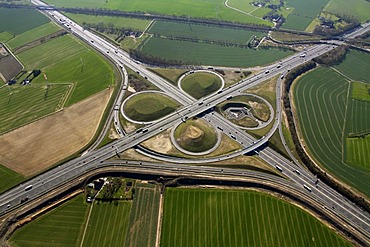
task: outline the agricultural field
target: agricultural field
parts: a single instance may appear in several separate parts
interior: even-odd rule
[[[346,143],[347,151],[346,155],[347,157],[347,162],[354,165],[358,165],[367,169],[370,169],[370,134],[369,134],[359,137],[351,137],[346,139]]]
[[[107,16],[102,16],[88,15],[82,14],[68,13],[64,13],[65,15],[81,25],[84,23],[95,24],[104,23],[105,25],[112,24],[115,28],[129,29],[143,31],[149,25],[151,21],[150,20],[138,19],[121,17]]]
[[[368,84],[357,82],[353,82],[352,85],[352,98],[355,99],[359,100],[370,101],[370,84]]]
[[[132,247],[139,246],[155,246],[157,226],[158,222],[159,204],[160,197],[160,193],[159,188],[151,184],[146,184],[136,183],[134,198],[132,205],[130,216],[127,236],[125,244],[120,246],[128,246]]]
[[[152,37],[141,47],[141,51],[150,55],[167,59],[184,61],[185,63],[199,65],[206,65],[238,67],[250,67],[267,64],[283,58],[294,53],[291,51],[286,51],[274,48],[266,49],[257,49],[259,50],[244,48],[223,46],[215,44],[199,43],[190,42],[186,41],[172,40],[161,38]]]
[[[197,153],[198,152],[203,152],[209,150],[215,146],[218,139],[216,131],[213,127],[208,125],[205,121],[201,119],[195,120],[188,120],[185,122],[180,124],[176,129],[174,134],[176,141],[180,147],[188,151]]]
[[[1,43],[5,43],[11,39],[13,38],[13,34],[10,33],[6,31],[2,31],[4,32],[0,32],[0,41]]]
[[[24,178],[22,175],[15,172],[9,169],[2,165],[0,165],[0,193],[2,193],[7,190],[21,182]]]
[[[197,99],[199,99],[208,95],[214,93],[222,87],[222,82],[220,78],[213,74],[209,73],[204,73],[198,72],[200,73],[194,73],[186,76],[181,82],[181,88],[187,93],[193,97]]]
[[[282,27],[288,29],[300,30],[304,31],[314,19],[318,16],[329,0],[312,0],[308,1],[296,0],[288,0],[287,5],[294,8],[293,12],[288,15],[285,22]]]
[[[364,22],[369,19],[370,19],[370,2],[365,0],[331,0],[327,5],[324,10],[334,14],[347,15],[353,16],[360,20],[358,21]]]
[[[150,70],[159,75],[165,78],[174,85],[177,85],[179,77],[184,73],[188,71],[187,69],[179,69],[155,68],[151,68]]]
[[[0,136],[0,164],[27,177],[41,172],[48,168],[59,161],[74,154],[83,148],[92,140],[102,118],[103,114],[111,95],[110,90],[105,90],[97,94],[51,115],[38,120],[5,134]]]
[[[185,23],[173,22],[160,21],[156,21],[147,32],[153,34],[159,35],[162,37],[177,37],[201,40],[213,41],[229,43],[241,45],[247,45],[250,40],[255,36],[261,38],[268,35],[264,32],[242,29],[237,29],[222,27],[206,25],[201,25]]]
[[[129,201],[116,201],[109,203],[95,203],[92,207],[92,211],[86,227],[86,232],[83,238],[83,243],[80,244],[80,246],[123,246],[126,239],[127,233],[127,227],[132,203]]]
[[[334,175],[348,184],[354,187],[368,196],[370,195],[370,173],[368,169],[358,164],[354,165],[347,162],[346,147],[346,138],[350,135],[361,133],[370,129],[370,102],[351,99],[350,85],[346,78],[329,68],[321,67],[301,77],[294,85],[294,102],[301,132],[309,151],[315,159]],[[353,158],[353,153],[349,155]]]
[[[124,106],[124,111],[127,117],[133,120],[138,121],[150,122],[161,118],[176,110],[175,109],[180,106],[176,101],[163,94],[150,92],[146,93],[141,93],[134,96],[128,100]]]
[[[140,1],[120,0],[100,1],[68,0],[47,0],[46,2],[54,5],[58,7],[102,8],[131,12],[135,12],[137,11],[142,12],[181,16],[187,16],[197,18],[206,18],[222,20],[234,21],[238,22],[262,24],[272,26],[272,23],[260,19],[228,8],[224,4],[224,0],[207,1],[189,0],[179,0],[175,2],[171,0],[144,0]]]
[[[254,191],[236,190],[200,189],[189,189],[167,188],[164,203],[164,213],[161,242],[161,246],[210,246],[214,247],[221,246],[351,246],[348,242],[314,217],[296,206],[266,194]]]
[[[1,87],[0,90],[0,114],[2,117],[2,121],[0,121],[0,134],[19,127],[33,121],[38,118],[54,112],[63,106],[63,100],[67,95],[70,90],[70,86],[66,84],[55,84],[48,87],[44,84],[36,84],[34,85],[23,86],[17,85]]]
[[[0,25],[0,33],[7,32],[13,35],[18,35],[29,30],[50,22],[48,18],[40,13],[35,9],[10,8],[0,8],[0,23],[6,23],[6,25]]]
[[[43,71],[47,76],[47,82],[52,85],[55,83],[73,83],[73,90],[66,102],[66,106],[71,105],[111,86],[114,85],[115,76],[111,65],[104,58],[97,54],[92,50],[69,35],[65,35],[57,38],[20,53],[18,56],[28,70],[38,69]],[[43,76],[39,76],[32,81],[33,84],[44,83],[46,82]]]
[[[23,67],[20,63],[13,55],[9,53],[3,48],[1,48],[1,51],[5,56],[0,55],[0,71],[2,80],[6,82],[14,78],[22,71]]]
[[[346,56],[345,60],[340,64],[336,66],[333,68],[337,69],[348,77],[353,81],[358,81],[365,82],[370,84],[370,72],[369,68],[370,60],[370,54],[365,52],[354,50],[350,50],[350,51]],[[353,65],[356,64],[356,66]]]
[[[81,195],[74,198],[33,221],[18,229],[12,236],[9,241],[12,246],[22,246],[33,247],[31,246],[39,247],[43,246],[47,247],[66,246],[77,246],[77,244],[80,240],[87,212],[88,206],[84,202],[83,204],[84,199]]]
[[[256,17],[263,18],[265,14],[266,14],[271,11],[271,9],[267,7],[258,7],[254,6],[251,4],[252,0],[248,1],[244,0],[230,0],[227,2],[229,6],[236,8],[249,14]],[[286,7],[285,9],[284,7],[277,11],[278,14],[281,14],[285,17],[291,12],[293,11],[293,8]],[[278,0],[273,0],[275,1],[270,1],[274,4],[278,4]]]
[[[47,23],[42,25],[35,28],[31,29],[16,36],[12,39],[7,42],[7,44],[12,50],[21,46],[27,43],[53,33],[61,29],[56,25],[53,23],[49,22]]]

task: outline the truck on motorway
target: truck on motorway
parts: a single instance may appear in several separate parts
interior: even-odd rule
[[[310,192],[312,192],[311,188],[304,184],[304,186],[303,184],[304,188]]]
[[[28,191],[32,189],[32,185],[30,185],[26,187],[25,190],[26,191]]]
[[[275,165],[276,169],[280,171],[281,173],[283,171],[281,167],[277,165],[276,166]]]

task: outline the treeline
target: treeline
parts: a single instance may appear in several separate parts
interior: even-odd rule
[[[229,47],[233,47],[248,48],[248,45],[246,45],[229,41],[216,40],[206,39],[201,39],[185,36],[174,36],[170,35],[166,36],[162,36],[158,33],[154,32],[153,35],[153,37],[165,38],[172,40],[184,41],[198,43],[214,44]]]
[[[322,65],[328,66],[337,65],[341,63],[346,57],[347,52],[348,54],[349,48],[350,47],[343,45],[342,45],[331,50],[313,59],[313,61]]]
[[[303,162],[313,174],[316,174],[319,179],[340,193],[348,199],[356,204],[368,212],[370,212],[370,205],[366,202],[364,198],[355,194],[351,191],[342,185],[338,183],[332,178],[327,175],[325,171],[316,166],[305,152],[300,143],[296,128],[294,122],[293,115],[290,102],[289,95],[290,88],[293,82],[297,77],[310,70],[316,67],[316,62],[310,61],[292,70],[289,74],[287,74],[285,81],[285,88],[283,98],[284,110],[286,114],[288,121],[288,127],[291,134],[296,151],[300,158]]]
[[[83,22],[82,25],[85,30],[93,29],[100,32],[110,34],[114,34],[120,36],[132,36],[139,37],[142,33],[141,31],[129,28],[123,28],[117,27],[113,24],[111,23],[107,23],[107,24],[103,22],[95,23],[89,23]]]
[[[195,65],[200,65],[200,63],[191,62],[187,61],[183,61],[172,59],[168,59],[161,57],[151,55],[143,52],[137,49],[131,49],[129,52],[131,58],[132,58],[146,64],[156,66],[170,67],[169,66],[181,67],[184,65],[194,64]]]

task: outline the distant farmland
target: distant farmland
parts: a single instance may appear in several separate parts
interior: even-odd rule
[[[86,98],[106,88],[114,83],[114,74],[111,65],[103,58],[85,45],[76,40],[69,35],[65,35],[42,44],[19,54],[19,58],[25,65],[28,70],[37,69],[41,69],[47,76],[49,83],[73,83],[74,87],[73,91],[66,105],[70,105]],[[43,76],[38,76],[32,83],[45,83]]]
[[[20,34],[26,31],[40,26],[49,22],[48,18],[40,13],[35,9],[10,8],[0,8],[0,23],[3,23],[0,26],[0,33],[5,32],[12,33],[10,34],[16,35]],[[5,24],[7,25],[2,25]]]
[[[335,14],[347,15],[354,16],[362,22],[366,21],[366,20],[370,19],[370,2],[365,0],[334,0],[329,2],[329,3],[324,10],[332,13]]]
[[[266,194],[252,191],[205,189],[185,189],[167,188],[165,195],[164,215],[162,231],[161,246],[175,246],[179,247],[198,246],[208,246],[212,247],[225,246],[350,246],[350,244],[308,213],[293,205]]]
[[[110,23],[114,25],[114,27],[126,29],[130,29],[139,30],[143,31],[149,24],[150,20],[137,19],[120,17],[108,16],[103,16],[87,15],[83,14],[65,13],[68,17],[72,19],[76,22],[82,25],[83,23],[96,24],[102,23],[106,24],[106,25]]]
[[[12,50],[20,46],[32,41],[50,34],[59,30],[61,29],[56,25],[50,22],[29,30],[18,35],[7,43]]]
[[[284,24],[283,23],[283,28],[299,30],[305,30],[310,23],[317,17],[329,0],[312,0],[308,1],[296,0],[288,0],[287,5],[294,8],[293,12],[288,15]]]
[[[271,26],[274,25],[267,21],[248,15],[243,14],[228,8],[224,4],[224,0],[203,1],[195,0],[179,0],[175,1],[169,0],[144,0],[140,1],[122,0],[96,1],[92,1],[78,0],[74,1],[66,0],[47,0],[46,2],[54,5],[60,7],[100,8],[104,8],[124,11],[133,12],[156,13],[168,15],[185,16],[200,18],[208,18],[222,20],[234,21],[246,23],[250,23],[263,24]]]
[[[370,102],[366,101],[355,100],[351,98],[350,87],[348,81],[342,76],[331,69],[327,68],[318,68],[302,77],[295,83],[294,90],[294,100],[297,110],[297,116],[299,120],[300,129],[308,149],[316,160],[337,177],[369,196],[370,194],[370,175],[369,171],[365,166],[361,166],[362,163],[356,165],[347,163],[346,152],[346,139],[350,133],[355,134],[362,133],[370,130]],[[353,161],[353,148],[350,147],[350,160]],[[360,154],[367,147],[355,149]],[[367,142],[361,142],[362,146]]]
[[[259,49],[257,50],[245,48],[224,46],[213,44],[191,42],[174,40],[152,37],[145,44],[142,48],[142,52],[155,56],[167,59],[180,60],[190,64],[194,64],[237,67],[249,67],[267,64],[285,57],[293,53],[292,51],[286,51],[274,48],[266,49]]]

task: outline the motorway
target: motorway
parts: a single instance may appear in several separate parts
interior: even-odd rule
[[[126,79],[115,102],[114,109],[119,106],[123,98],[123,92],[127,86],[127,73],[124,69],[124,65],[137,72],[184,106],[162,120],[146,126],[142,132],[123,135],[122,128],[119,123],[118,110],[113,110],[114,127],[121,132],[121,138],[108,145],[96,150],[90,150],[82,156],[65,163],[22,184],[0,195],[0,216],[26,203],[25,200],[31,201],[88,171],[104,164],[107,160],[123,151],[136,146],[142,142],[181,122],[185,119],[201,115],[205,120],[219,129],[240,143],[244,148],[234,153],[209,159],[192,159],[186,162],[191,163],[207,163],[227,159],[250,152],[265,144],[279,126],[281,119],[281,97],[282,83],[280,79],[277,84],[277,106],[274,126],[262,139],[257,140],[241,130],[233,127],[230,122],[217,113],[210,111],[214,106],[224,101],[230,96],[234,97],[243,91],[276,76],[280,77],[293,68],[336,47],[335,45],[322,44],[311,47],[302,52],[286,58],[270,66],[268,72],[262,72],[221,90],[217,94],[211,95],[197,101],[185,94],[179,89],[145,68],[145,66],[131,59],[128,54],[83,28],[56,11],[50,10],[45,12],[57,22],[67,28],[72,33],[108,57],[123,69]],[[266,161],[281,172],[318,203],[329,209],[340,217],[345,218],[347,222],[361,234],[369,240],[370,226],[370,219],[369,214],[363,211],[334,190],[322,183],[315,186],[315,176],[286,159],[270,148],[266,148],[256,152],[260,158]],[[231,169],[207,168],[207,175],[212,176],[226,175],[238,177],[243,175],[243,171]],[[161,171],[161,164],[153,163],[150,169]],[[187,166],[176,164],[177,171],[181,175],[181,169],[186,169]],[[204,173],[204,168],[195,165],[194,169],[200,173]],[[44,4],[37,0],[31,1],[38,6]],[[172,157],[169,161],[174,163],[181,162]],[[32,184],[32,189],[24,190]],[[164,159],[169,157],[157,157],[157,159]],[[140,162],[137,167],[145,163]],[[129,166],[132,162],[125,164]],[[181,163],[185,163],[182,158]]]

